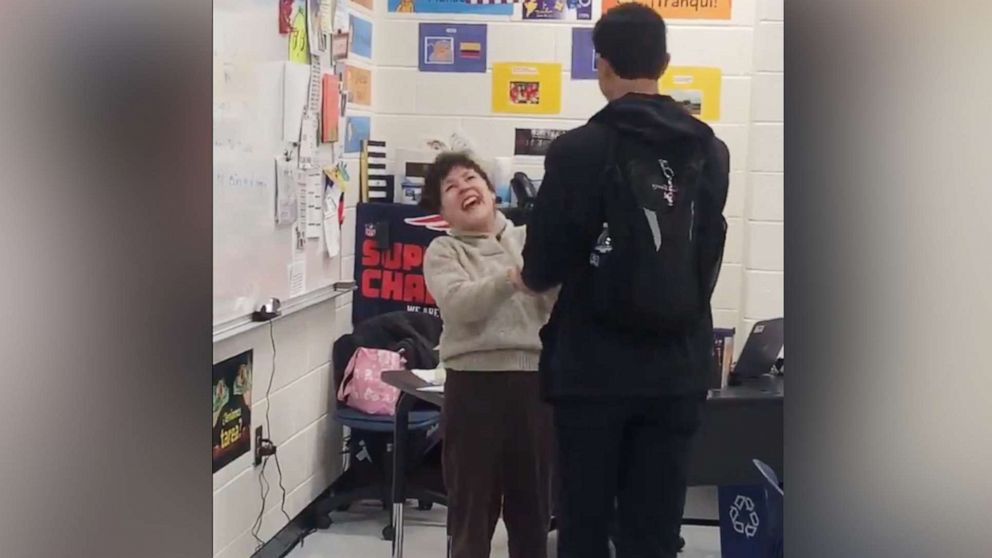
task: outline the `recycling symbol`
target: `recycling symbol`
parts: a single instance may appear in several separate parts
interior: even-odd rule
[[[760,521],[752,499],[744,495],[737,495],[729,511],[729,515],[735,532],[745,535],[748,539],[754,537],[757,532]]]

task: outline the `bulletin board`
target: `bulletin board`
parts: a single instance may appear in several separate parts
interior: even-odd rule
[[[300,176],[287,172],[288,167],[298,167],[299,159],[313,160],[317,175],[308,167],[307,184],[321,180],[325,164],[339,162],[336,145],[315,139],[312,152],[293,151],[293,141],[301,143],[301,120],[307,102],[327,106],[337,105],[313,100],[309,85],[315,74],[319,91],[323,83],[337,83],[324,72],[311,66],[305,32],[320,24],[301,10],[322,5],[319,0],[296,0],[285,14],[277,10],[275,2],[237,2],[221,0],[215,4],[213,23],[213,67],[214,85],[213,108],[213,324],[216,339],[218,328],[246,317],[270,297],[279,298],[285,306],[311,298],[317,292],[331,292],[331,284],[340,278],[340,255],[332,256],[328,246],[341,242],[321,229],[300,243],[299,214],[297,202],[284,203],[284,196],[293,192],[286,185]],[[287,162],[287,152],[293,152],[294,161]]]

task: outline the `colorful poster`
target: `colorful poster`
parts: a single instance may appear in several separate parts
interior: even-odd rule
[[[369,116],[348,116],[345,120],[345,129],[344,152],[348,154],[360,153],[362,148],[363,141],[368,140],[370,136],[371,121]]]
[[[308,33],[306,11],[306,0],[295,0],[293,4],[290,20],[291,29],[289,39],[289,60],[296,63],[309,64],[309,52]]]
[[[577,20],[590,21],[592,17],[592,0],[527,0],[522,3],[522,20]]]
[[[291,18],[294,0],[279,0],[279,8],[278,27],[280,35],[286,35],[290,33],[291,29]]]
[[[545,156],[552,142],[560,136],[567,132],[566,130],[554,129],[545,129],[515,128],[515,140],[514,155],[519,156]]]
[[[716,20],[729,20],[732,16],[732,0],[602,0],[602,13],[606,13],[610,9],[618,5],[632,1],[643,4],[652,8],[666,19],[693,19]]]
[[[322,143],[338,142],[338,132],[340,113],[340,95],[339,91],[340,87],[340,83],[336,75],[330,74],[324,74],[322,77],[322,105],[320,113],[321,119],[321,129],[320,138]]]
[[[506,62],[495,64],[493,68],[492,107],[493,112],[500,113],[529,114],[559,114],[561,109],[561,64],[553,63]]]
[[[571,76],[571,80],[580,80],[597,79],[595,48],[593,47],[592,36],[593,29],[588,27],[577,27],[572,30]]]
[[[365,58],[371,59],[372,55],[372,39],[373,27],[371,22],[362,18],[350,14],[351,41],[350,52]]]
[[[345,80],[349,103],[366,106],[371,106],[371,96],[372,80],[371,71],[367,69],[354,66],[350,64],[346,66]]]
[[[461,0],[388,0],[388,11],[400,13],[436,13],[459,14],[494,15],[513,16],[513,3],[496,3],[474,4]]]
[[[704,121],[709,122],[719,120],[720,116],[721,96],[721,69],[713,67],[670,66],[659,81],[659,89],[662,94],[668,95],[682,104],[691,113]]]
[[[426,249],[433,239],[446,233],[447,225],[440,217],[414,205],[400,204],[362,203],[357,206],[355,245],[355,263],[354,276],[358,285],[353,304],[353,321],[356,325],[373,316],[394,311],[424,312],[439,316],[436,304],[426,287],[423,275],[423,257]]]
[[[421,23],[419,27],[419,70],[423,72],[466,72],[485,73],[487,65],[487,26],[483,24],[465,24]]]
[[[252,367],[253,351],[249,350],[212,366],[212,415],[213,419],[212,450],[212,468],[214,473],[250,450],[251,444],[251,415]]]

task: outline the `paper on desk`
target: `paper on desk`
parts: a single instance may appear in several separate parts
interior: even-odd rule
[[[439,369],[427,370],[417,369],[411,370],[412,373],[422,380],[434,385],[442,385],[445,381],[446,374],[444,368],[437,368]]]
[[[444,393],[444,385],[432,385],[430,386],[422,387],[417,389],[417,391],[437,393]]]

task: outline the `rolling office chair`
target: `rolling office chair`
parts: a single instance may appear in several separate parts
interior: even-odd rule
[[[350,429],[344,451],[349,457],[349,466],[330,487],[328,496],[317,504],[314,522],[316,527],[325,529],[333,523],[329,515],[332,511],[346,511],[355,501],[376,500],[391,514],[392,466],[392,443],[394,431],[394,417],[367,414],[338,402],[334,420]],[[409,417],[409,459],[405,468],[408,475],[425,465],[440,464],[440,409],[426,406],[412,410]],[[390,349],[383,340],[371,341],[371,337],[356,338],[355,334],[347,334],[336,340],[332,353],[334,394],[338,390],[348,363],[357,346]],[[435,504],[446,504],[442,487],[419,485],[410,482],[407,489],[408,498],[417,500],[419,509],[428,510]],[[425,314],[409,319],[430,342],[436,343],[441,330],[426,322],[430,317]],[[382,533],[384,539],[391,540],[394,535],[391,516]],[[389,320],[389,314],[381,317]]]

